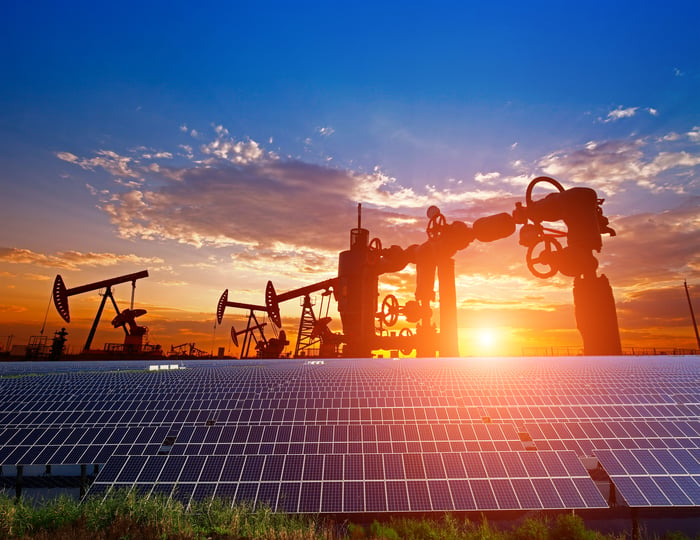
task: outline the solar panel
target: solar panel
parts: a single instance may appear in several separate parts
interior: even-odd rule
[[[598,459],[609,475],[617,490],[622,496],[627,504],[632,507],[696,506],[700,500],[700,463],[687,449],[657,449],[655,450],[602,450],[597,452]]]
[[[133,488],[145,493],[164,493],[185,502],[216,496],[282,511],[307,513],[606,508],[607,503],[579,458],[594,454],[630,506],[697,506],[700,502],[700,390],[697,384],[700,366],[695,359],[572,358],[568,359],[514,359],[375,360],[336,359],[317,366],[294,360],[277,361],[191,362],[184,369],[148,371],[146,363],[32,364],[30,369],[41,376],[2,378],[2,374],[21,374],[25,364],[0,364],[0,463],[4,466],[66,464],[100,464],[100,471],[89,491],[99,495],[114,487]]]

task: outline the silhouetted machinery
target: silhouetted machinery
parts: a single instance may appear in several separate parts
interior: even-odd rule
[[[272,281],[268,281],[265,294],[265,300],[268,314],[275,325],[281,327],[280,303],[294,299],[301,298],[302,314],[301,314],[294,357],[311,356],[310,352],[318,347],[319,355],[329,357],[338,355],[338,348],[340,344],[338,337],[329,330],[327,326],[331,319],[327,316],[330,303],[329,298],[337,284],[338,279],[334,278],[277,295]],[[322,313],[326,305],[325,317],[317,318],[313,309],[313,303],[311,299],[311,294],[322,291],[322,302],[318,312]]]
[[[84,346],[83,351],[89,351],[107,299],[110,299],[117,315],[111,320],[114,328],[122,327],[125,334],[123,352],[138,353],[142,350],[144,336],[148,331],[147,327],[136,324],[135,319],[145,314],[146,310],[133,308],[135,287],[138,279],[148,277],[148,271],[144,270],[139,272],[105,280],[73,288],[67,289],[60,274],[56,276],[53,286],[53,298],[55,307],[62,318],[69,324],[70,318],[68,297],[86,292],[105,289],[96,315]],[[112,287],[120,283],[132,283],[131,307],[120,312],[112,291]]]
[[[171,345],[169,355],[170,358],[178,358],[182,359],[191,358],[203,358],[209,354],[205,351],[196,347],[196,343],[192,342],[175,345]]]
[[[369,357],[374,349],[397,350],[409,355],[415,348],[417,356],[458,356],[457,310],[454,265],[454,255],[475,240],[489,242],[509,236],[515,230],[512,218],[507,214],[499,214],[479,219],[470,227],[460,221],[449,223],[437,207],[431,206],[428,210],[427,240],[419,245],[412,245],[405,249],[395,245],[384,249],[378,237],[369,241],[369,231],[362,228],[358,209],[358,227],[351,231],[350,249],[340,254],[338,277],[339,287],[337,292],[338,310],[342,320],[345,346],[343,350],[345,356]],[[381,302],[381,309],[377,311],[378,281],[380,275],[403,270],[410,263],[416,265],[416,280],[415,299],[401,306],[395,296],[389,295]],[[431,303],[435,301],[435,280],[437,276],[439,283],[440,331],[433,322]],[[416,324],[415,332],[405,327],[398,333],[385,330],[396,324],[401,314],[407,322]]]
[[[521,225],[519,243],[528,248],[526,258],[528,268],[537,278],[549,278],[559,272],[574,279],[573,294],[577,326],[582,336],[585,355],[618,355],[622,354],[615,304],[611,287],[605,275],[597,276],[598,262],[593,253],[602,249],[602,234],[616,235],[602,211],[603,199],[599,199],[595,191],[586,187],[576,187],[565,190],[559,182],[549,177],[537,177],[529,184],[526,193],[526,205],[517,204],[513,216],[516,222]],[[532,199],[532,191],[538,183],[549,184],[558,190],[537,201]],[[567,227],[567,231],[563,232],[543,226],[541,222],[550,222],[563,221]],[[566,237],[567,245],[563,247],[558,239]]]
[[[276,337],[268,339],[265,335],[264,329],[267,324],[266,322],[259,322],[255,313],[260,312],[267,314],[269,309],[265,306],[228,301],[228,288],[222,294],[217,304],[217,323],[221,325],[226,307],[244,309],[248,311],[248,321],[245,329],[237,332],[232,324],[230,334],[235,346],[239,346],[238,336],[243,335],[243,341],[240,347],[241,353],[240,358],[250,358],[250,348],[255,343],[255,357],[262,358],[278,358],[283,352],[285,346],[289,344],[284,330],[275,331],[274,325],[273,327]],[[280,322],[276,327],[282,327]]]
[[[574,278],[574,300],[577,324],[584,341],[584,353],[588,355],[609,355],[622,354],[612,291],[606,277],[596,275],[598,263],[592,252],[599,252],[602,246],[601,234],[614,234],[602,212],[602,201],[591,188],[577,187],[566,190],[556,180],[540,176],[531,182],[526,191],[526,204],[517,203],[513,214],[501,213],[477,219],[471,227],[460,221],[449,222],[435,205],[427,210],[427,241],[404,248],[394,245],[384,249],[379,238],[370,239],[369,231],[361,226],[361,205],[358,205],[358,226],[350,231],[350,249],[339,253],[338,277],[278,295],[270,281],[267,285],[264,306],[237,305],[248,309],[266,312],[276,328],[282,326],[279,308],[281,302],[295,298],[303,298],[302,309],[295,356],[308,356],[307,351],[317,344],[319,356],[371,357],[376,350],[400,351],[407,355],[415,350],[418,357],[459,357],[454,255],[475,241],[492,242],[512,235],[520,224],[520,243],[528,248],[526,259],[528,268],[536,277],[549,278],[558,272]],[[414,298],[401,305],[394,295],[387,295],[379,305],[379,276],[403,270],[409,263],[416,266],[416,285]],[[342,324],[342,334],[329,330],[328,304],[325,316],[316,317],[309,294],[323,290],[323,298],[335,297]],[[539,200],[532,200],[533,189],[540,183],[550,184],[558,190]],[[439,284],[439,330],[433,319],[436,277]],[[563,221],[567,228],[565,232],[545,227],[542,222]],[[398,323],[400,316],[416,328],[403,327],[399,332],[388,330]],[[247,333],[263,326],[249,318]],[[229,305],[223,295],[216,312],[223,314],[222,302]]]

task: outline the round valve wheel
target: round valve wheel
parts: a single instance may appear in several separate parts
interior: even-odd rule
[[[527,188],[526,193],[526,204],[529,205],[532,203],[532,192],[536,184],[544,182],[553,185],[559,192],[563,192],[564,190],[563,186],[556,180],[550,177],[541,176],[534,179],[530,182]]]
[[[413,336],[413,332],[408,328],[402,328],[398,336],[408,338]],[[401,353],[405,355],[409,355],[414,350],[414,346],[406,346],[399,349]]]
[[[370,242],[368,247],[369,251],[368,252],[368,262],[371,264],[376,264],[379,260],[381,256],[382,246],[380,238],[373,238]]]
[[[544,279],[554,276],[558,270],[557,255],[562,249],[561,245],[555,238],[549,237],[543,237],[540,241],[528,248],[526,259],[528,269],[537,277]],[[543,266],[546,268],[542,270],[538,266]]]
[[[439,213],[432,216],[430,220],[426,229],[427,236],[431,239],[438,238],[441,234],[443,229],[446,225],[446,220],[445,216]]]
[[[398,320],[399,312],[399,304],[397,298],[393,295],[390,294],[385,297],[382,304],[380,315],[381,320],[385,326],[390,327],[395,325]]]

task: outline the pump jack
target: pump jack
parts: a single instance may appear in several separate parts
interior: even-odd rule
[[[266,288],[265,297],[266,306],[271,319],[278,327],[282,326],[279,304],[286,301],[297,298],[302,298],[302,310],[294,355],[295,357],[306,356],[318,346],[320,356],[337,356],[340,339],[328,329],[327,325],[330,320],[327,316],[330,303],[330,296],[337,286],[337,277],[277,295],[272,281],[268,281]],[[329,299],[325,304],[326,308],[324,317],[317,319],[313,310],[313,304],[311,300],[311,293],[322,291],[322,300],[319,312],[323,314],[324,299]]]
[[[285,346],[289,344],[284,330],[280,330],[276,338],[267,339],[264,333],[265,322],[260,323],[255,315],[255,311],[267,314],[269,309],[265,306],[228,301],[228,288],[222,294],[217,305],[217,323],[221,325],[226,307],[230,307],[248,310],[248,321],[245,329],[241,331],[236,331],[232,324],[230,336],[235,346],[239,346],[238,336],[243,335],[240,358],[250,358],[250,348],[255,342],[256,357],[263,358],[275,358],[279,357]]]
[[[82,293],[101,289],[105,289],[97,312],[83,350],[84,352],[89,350],[107,299],[110,299],[117,314],[111,322],[115,328],[122,327],[125,334],[124,347],[127,352],[140,352],[142,344],[143,337],[147,332],[147,327],[137,325],[134,319],[145,314],[147,310],[139,309],[133,309],[134,295],[137,280],[148,277],[148,270],[138,272],[73,288],[67,289],[60,274],[56,276],[53,287],[53,296],[54,304],[60,316],[69,324],[70,320],[68,297]],[[112,293],[112,286],[130,281],[132,285],[131,305],[129,309],[120,311]]]

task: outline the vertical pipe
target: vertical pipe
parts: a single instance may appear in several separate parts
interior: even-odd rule
[[[583,340],[583,350],[585,356],[598,356],[621,355],[622,351],[615,305],[613,294],[606,275],[595,277],[586,277],[579,276],[575,278],[573,290],[576,323]]]
[[[687,281],[684,280],[684,285],[688,303],[692,321],[695,334],[698,346],[700,350],[700,336],[692,305],[688,287],[687,285]]]
[[[440,325],[440,357],[459,357],[457,309],[455,277],[454,259],[448,258],[438,262],[437,269],[439,285]]]

